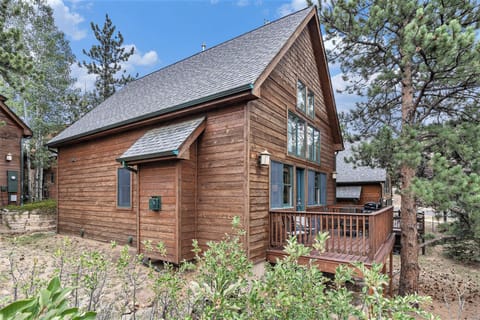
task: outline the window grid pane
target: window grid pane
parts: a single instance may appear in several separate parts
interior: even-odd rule
[[[314,100],[314,94],[312,91],[308,90],[307,103],[307,114],[311,119],[315,118]]]
[[[300,81],[298,81],[297,84],[297,108],[303,111],[304,113],[306,110],[306,86]]]
[[[131,207],[131,175],[130,171],[124,168],[119,168],[117,172],[118,177],[117,188],[117,203],[118,207]]]
[[[270,199],[271,204],[271,208],[282,208],[283,204],[283,175],[282,177],[283,171],[283,164],[271,160],[271,184],[270,189],[271,201]]]
[[[283,168],[283,206],[292,206],[292,167],[290,166],[284,165]]]

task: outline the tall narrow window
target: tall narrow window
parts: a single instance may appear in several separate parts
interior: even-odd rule
[[[297,81],[297,108],[301,110],[305,113],[306,111],[306,87],[301,81]]]
[[[312,91],[308,90],[307,101],[307,114],[310,118],[314,119],[315,117],[314,98],[314,94]]]
[[[307,147],[308,153],[307,158],[312,161],[320,163],[320,132],[316,129],[310,126],[308,126],[307,131]]]
[[[309,170],[308,173],[308,191],[307,189],[308,197],[308,205],[314,205],[318,204],[318,197],[317,193],[316,184],[317,179],[316,178],[317,174],[315,171]]]
[[[326,174],[313,171],[314,170],[308,170],[308,205],[326,205],[327,193],[326,178]]]
[[[131,172],[124,168],[118,168],[117,173],[117,206],[124,208],[131,208]]]
[[[293,191],[292,184],[293,178],[292,173],[293,171],[291,166],[285,165],[279,162],[271,161],[271,168],[270,191],[270,202],[271,208],[275,208],[292,207],[292,199]]]
[[[284,165],[283,168],[283,205],[284,207],[288,207],[292,206],[293,187],[292,185],[293,175],[292,173],[293,171],[291,166]]]
[[[320,173],[320,177],[319,181],[320,185],[320,203],[324,205],[326,205],[327,199],[327,177],[325,173]]]
[[[300,157],[305,158],[306,141],[305,132],[305,122],[303,121],[292,113],[289,113],[288,120],[288,138],[287,136],[288,144],[288,153]]]

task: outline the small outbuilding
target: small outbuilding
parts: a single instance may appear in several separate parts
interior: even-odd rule
[[[23,187],[23,160],[22,143],[23,139],[32,136],[32,131],[6,104],[7,98],[0,94],[0,205],[3,206],[11,204],[17,205],[21,203]]]
[[[386,206],[392,204],[392,195],[391,180],[386,170],[382,168],[374,168],[367,166],[360,166],[348,161],[353,155],[352,144],[345,144],[345,149],[337,154],[336,161],[337,178],[336,179],[336,194],[337,204],[365,205],[367,203],[374,203]]]

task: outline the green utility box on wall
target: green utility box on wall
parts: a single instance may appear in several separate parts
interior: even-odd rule
[[[8,192],[11,193],[16,193],[18,192],[18,188],[19,178],[18,171],[7,171],[7,184]]]
[[[161,209],[161,197],[159,196],[152,196],[149,200],[149,209],[153,211],[160,211]]]

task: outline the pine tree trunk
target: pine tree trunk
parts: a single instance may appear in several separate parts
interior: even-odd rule
[[[402,190],[401,203],[401,265],[399,289],[399,294],[404,295],[418,292],[419,269],[418,260],[417,226],[416,219],[416,207],[415,198],[410,189],[412,181],[415,176],[415,169],[406,162],[401,165],[400,173],[401,175],[401,186]],[[413,87],[412,78],[411,65],[407,62],[403,71],[402,88],[402,132],[405,132],[414,121]]]
[[[415,170],[405,165],[401,167],[401,182],[402,186],[401,209],[401,264],[399,290],[399,294],[402,295],[418,292],[419,266],[418,261],[417,223],[415,197],[408,190],[415,175]]]
[[[26,151],[27,167],[26,172],[28,177],[27,180],[27,187],[28,201],[30,202],[32,201],[33,193],[32,194],[33,187],[32,183],[33,181],[32,177],[31,160],[30,144],[29,143],[26,147]]]

